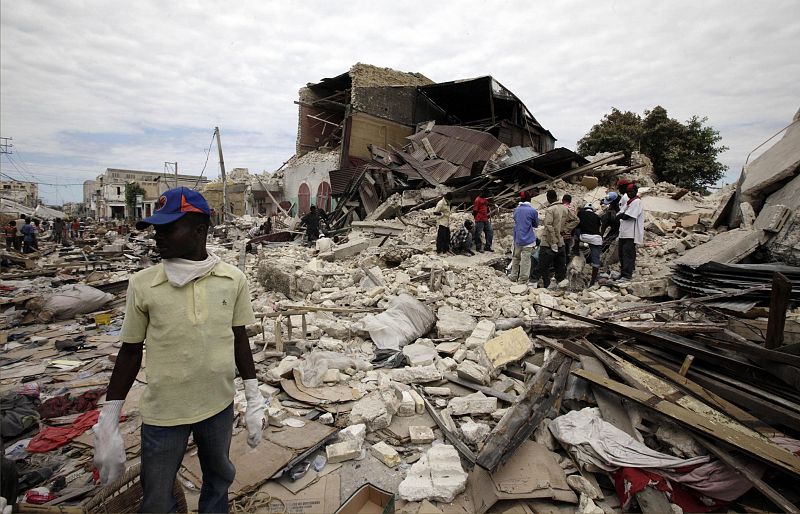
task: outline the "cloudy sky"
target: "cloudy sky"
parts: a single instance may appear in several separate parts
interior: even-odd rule
[[[438,82],[490,74],[518,95],[544,126],[558,138],[558,145],[574,149],[577,140],[613,106],[639,112],[659,104],[680,121],[695,115],[707,116],[730,149],[721,159],[730,167],[727,178],[733,181],[751,150],[789,122],[800,105],[800,59],[796,56],[800,35],[800,1],[780,1],[534,1],[278,2],[38,1],[0,0],[0,134],[13,139],[14,155],[1,157],[2,173],[19,178],[36,178],[47,203],[81,200],[80,183],[111,167],[161,171],[165,161],[178,161],[181,172],[200,173],[214,126],[221,126],[226,166],[273,171],[293,154],[297,123],[296,94],[302,85],[345,72],[356,61],[421,73]],[[217,159],[212,154],[205,174],[218,175]]]

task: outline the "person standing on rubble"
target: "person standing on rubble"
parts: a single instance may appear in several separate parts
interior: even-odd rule
[[[539,267],[537,275],[542,279],[543,287],[547,288],[550,284],[550,267],[554,266],[556,282],[560,282],[566,279],[565,243],[562,234],[564,230],[564,223],[568,216],[568,210],[564,204],[558,200],[558,196],[555,190],[548,190],[546,196],[549,204],[544,213],[544,217],[539,254]]]
[[[451,236],[449,227],[451,211],[450,203],[452,199],[452,194],[447,192],[440,200],[435,207],[433,212],[437,217],[437,224],[436,253],[443,254],[449,251],[449,245]]]
[[[529,192],[523,190],[520,194],[520,201],[513,214],[514,220],[512,262],[510,277],[511,281],[527,285],[530,277],[533,250],[536,244],[536,235],[534,230],[539,225],[538,212],[530,203],[531,197]]]
[[[26,218],[22,217],[16,220],[17,238],[15,243],[15,247],[16,251],[21,252],[23,247],[24,234],[22,232],[22,228],[26,223]]]
[[[590,203],[580,210],[577,215],[580,221],[578,226],[579,234],[579,240],[588,244],[590,252],[590,260],[592,269],[591,280],[589,286],[593,286],[597,281],[601,260],[601,252],[603,240],[600,234],[601,224],[601,219],[594,211],[593,205]]]
[[[6,248],[9,252],[15,248],[17,229],[16,225],[16,221],[10,220],[4,228],[6,244]]]
[[[638,187],[634,184],[629,184],[627,191],[628,200],[627,204],[619,214],[620,224],[618,244],[621,269],[619,281],[623,282],[631,280],[635,269],[636,251],[636,246],[644,243],[644,211],[642,201],[638,194]]]
[[[493,238],[493,227],[490,219],[489,202],[490,193],[488,189],[484,188],[475,199],[472,208],[475,221],[474,241],[476,246],[476,250],[481,253],[485,251],[493,252],[492,246]],[[485,245],[481,239],[481,233],[485,233]]]
[[[306,235],[308,245],[313,245],[318,238],[319,240],[320,234],[319,226],[322,218],[316,206],[311,205],[308,213],[304,215],[301,219],[300,227],[306,226]]]
[[[450,250],[455,254],[466,254],[472,256],[476,255],[472,248],[472,236],[474,224],[471,220],[465,220],[461,228],[452,235],[450,242]]]
[[[60,218],[56,218],[53,223],[52,232],[52,240],[57,244],[61,243],[62,227],[63,222]]]
[[[119,428],[119,417],[123,404],[141,366],[145,339],[147,343],[146,389],[141,402],[141,482],[144,497],[139,512],[173,512],[176,505],[172,492],[173,483],[184,456],[190,434],[197,446],[203,476],[198,512],[228,512],[228,491],[236,471],[229,457],[234,417],[235,367],[242,377],[247,404],[245,416],[249,445],[254,448],[260,443],[265,425],[265,403],[260,391],[245,326],[255,322],[245,275],[237,268],[222,261],[206,249],[211,210],[201,194],[185,187],[167,190],[159,199],[154,214],[135,224],[140,231],[151,225],[155,227],[155,242],[163,262],[135,273],[129,281],[124,322],[120,336],[122,343],[107,391],[107,398],[97,423],[93,428],[95,435],[95,461],[103,485],[114,481],[125,469],[125,452]]]
[[[36,230],[29,217],[24,218],[24,223],[21,229],[23,236],[23,253],[28,254],[33,252],[36,245],[35,238],[35,230]]]
[[[74,240],[78,239],[80,224],[77,218],[74,218],[71,224],[71,238]]]

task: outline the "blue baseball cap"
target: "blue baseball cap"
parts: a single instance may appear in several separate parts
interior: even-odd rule
[[[604,198],[601,202],[602,205],[607,205],[611,203],[612,203],[618,199],[619,195],[617,192],[612,191],[607,194],[606,198]]]
[[[205,214],[210,216],[212,211],[204,197],[198,192],[185,187],[179,187],[168,190],[161,195],[156,203],[156,207],[153,215],[137,222],[135,227],[139,230],[143,230],[151,225],[163,225],[171,223],[183,217],[186,213],[193,212]]]

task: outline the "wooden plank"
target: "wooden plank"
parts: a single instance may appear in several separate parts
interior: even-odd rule
[[[690,354],[686,355],[686,356],[680,369],[679,372],[680,375],[685,377],[694,359],[694,356]]]
[[[800,457],[776,445],[769,443],[762,439],[750,436],[720,424],[713,420],[660,398],[653,394],[630,387],[626,385],[594,374],[583,370],[573,370],[574,374],[672,419],[692,430],[707,435],[716,440],[721,440],[765,462],[771,466],[777,467],[796,476],[800,476]]]
[[[786,314],[788,307],[792,288],[790,283],[786,276],[776,271],[773,276],[772,289],[771,293],[769,315],[765,345],[767,349],[774,349],[783,345]]]
[[[678,387],[696,396],[709,405],[724,412],[744,425],[768,437],[779,435],[783,434],[743,409],[711,391],[705,388],[645,354],[634,349],[626,348],[619,348],[621,352],[639,364],[670,381]]]
[[[732,469],[746,478],[759,491],[772,501],[786,513],[796,514],[800,514],[800,510],[782,495],[766,483],[757,475],[750,470],[748,463],[740,459],[729,452],[717,446],[706,438],[702,437],[697,437],[698,442],[719,459],[726,464]]]

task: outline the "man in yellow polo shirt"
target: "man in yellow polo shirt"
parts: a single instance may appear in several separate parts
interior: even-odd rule
[[[95,463],[105,485],[124,472],[125,455],[119,428],[119,416],[126,396],[140,369],[145,341],[147,352],[147,387],[141,402],[141,483],[144,491],[140,512],[172,512],[176,506],[172,486],[185,452],[190,433],[196,443],[203,473],[199,512],[228,512],[228,489],[235,476],[235,469],[229,458],[234,412],[233,407],[235,367],[244,380],[247,409],[245,416],[249,443],[253,448],[260,442],[265,424],[265,404],[260,392],[245,326],[255,322],[245,276],[241,271],[207,252],[206,243],[211,211],[202,195],[185,187],[168,190],[160,197],[154,215],[137,223],[138,230],[154,225],[156,246],[162,258],[161,263],[134,274],[129,281],[125,318],[120,338],[123,343],[110,380],[106,401],[95,429],[96,439]]]

